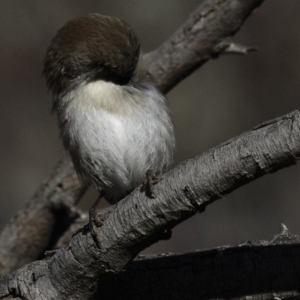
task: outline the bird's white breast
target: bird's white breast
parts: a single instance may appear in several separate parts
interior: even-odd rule
[[[62,99],[60,108],[59,121],[62,125],[62,136],[66,146],[70,153],[77,171],[83,177],[91,178],[98,190],[103,189],[107,192],[111,202],[114,202],[141,183],[148,169],[163,172],[167,169],[172,161],[174,145],[174,137],[173,128],[163,96],[152,85],[145,85],[139,88],[132,86],[121,86],[100,80],[82,85],[70,92]]]

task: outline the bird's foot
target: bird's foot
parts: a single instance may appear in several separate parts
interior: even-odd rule
[[[148,196],[151,198],[156,198],[157,196],[157,194],[154,187],[155,184],[162,180],[161,175],[160,177],[160,172],[154,172],[153,170],[149,170],[146,172],[146,176],[143,184],[141,188],[142,193],[143,192],[145,191],[147,196]]]
[[[89,226],[91,233],[92,236],[97,246],[100,248],[100,236],[97,230],[97,228],[101,227],[103,224],[103,222],[101,216],[101,212],[97,207],[104,193],[102,192],[97,199],[89,211]]]

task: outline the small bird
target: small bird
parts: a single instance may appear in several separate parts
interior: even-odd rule
[[[126,23],[115,17],[105,16],[98,14],[91,14],[70,21],[61,28],[53,39],[46,53],[43,72],[49,89],[53,94],[53,110],[57,115],[60,132],[64,145],[72,160],[79,177],[86,181],[92,182],[96,189],[103,194],[109,203],[114,204],[144,182],[145,176],[149,177],[153,174],[162,174],[167,170],[172,162],[175,143],[173,125],[170,118],[170,114],[164,97],[155,86],[155,80],[142,64],[140,57],[140,44],[132,28]]]

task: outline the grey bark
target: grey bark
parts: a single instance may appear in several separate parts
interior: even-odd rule
[[[0,275],[3,275],[25,264],[42,257],[47,247],[51,246],[72,221],[77,218],[78,214],[73,206],[80,199],[86,188],[79,181],[75,173],[71,161],[64,155],[54,168],[51,174],[41,185],[22,210],[21,210],[13,217],[0,234]]]
[[[184,24],[161,46],[157,50],[145,55],[145,61],[149,69],[156,79],[159,88],[164,92],[168,91],[206,61],[228,51],[231,44],[227,42],[241,26],[252,11],[264,1],[262,0],[206,0],[193,12]],[[23,210],[19,211],[16,215],[0,234],[0,275],[10,272],[22,266],[26,263],[40,258],[42,253],[51,246],[54,235],[58,235],[57,228],[66,228],[67,224],[62,224],[60,220],[68,220],[71,212],[71,219],[77,215],[73,213],[74,207],[86,189],[78,180],[72,165],[66,156],[58,162],[51,175],[42,184],[27,204]]]
[[[249,241],[234,247],[228,246],[182,254],[171,254],[140,257],[127,266],[124,272],[103,279],[99,285],[96,298],[110,300],[116,299],[131,300],[171,300],[220,299],[245,299],[249,300],[256,299],[294,299],[300,297],[300,250],[299,245],[300,237],[296,235],[291,235],[286,229],[281,234],[277,235],[270,241]]]
[[[228,48],[232,48],[230,40],[233,36],[240,28],[249,14],[263,2],[262,0],[234,0],[230,1],[226,0],[213,0],[209,1],[203,1],[199,7],[191,14],[187,20],[173,35],[154,51],[145,55],[145,61],[149,63],[149,71],[158,79],[160,89],[165,93],[211,58],[217,58],[220,54],[228,52]],[[252,49],[240,45],[234,48],[241,50],[231,51],[231,53],[245,54]]]

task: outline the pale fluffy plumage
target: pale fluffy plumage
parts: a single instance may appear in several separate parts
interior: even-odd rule
[[[140,44],[132,28],[125,22],[113,17],[96,14],[91,14],[67,22],[57,33],[47,50],[44,62],[44,68],[43,72],[49,88],[53,93],[53,110],[57,113],[61,134],[65,147],[70,154],[77,172],[82,178],[93,182],[98,191],[105,191],[105,198],[112,203],[116,202],[143,182],[148,170],[161,173],[165,172],[172,162],[174,146],[174,132],[164,98],[154,86],[154,80],[141,63],[139,57]]]
[[[105,190],[107,201],[114,203],[143,182],[146,172],[150,169],[154,171],[165,172],[172,162],[174,146],[175,142],[173,128],[165,102],[164,96],[151,84],[131,80],[127,85],[119,85],[102,80],[97,80],[90,82],[84,82],[64,95],[58,103],[57,110],[61,134],[66,148],[69,152],[79,175],[86,179],[90,179],[98,190]]]

